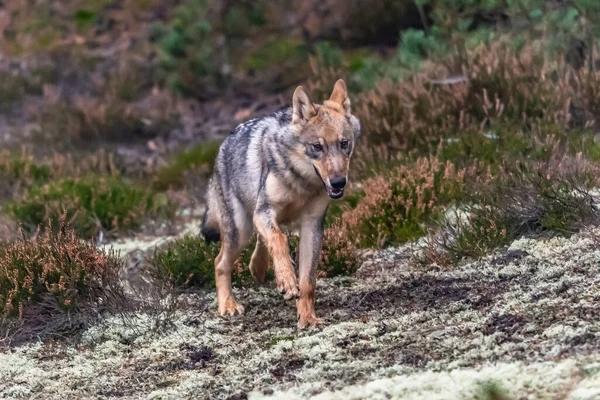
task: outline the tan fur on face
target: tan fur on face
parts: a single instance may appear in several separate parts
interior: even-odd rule
[[[316,168],[322,179],[326,181],[334,177],[347,177],[348,173],[350,155],[339,148],[339,143],[345,138],[353,145],[354,140],[349,120],[351,115],[350,110],[350,101],[344,81],[340,79],[336,83],[329,99],[325,101],[323,105],[319,107],[307,104],[310,100],[308,96],[302,87],[297,88],[293,98],[294,108],[294,116],[293,120],[299,135],[303,137],[307,143],[319,143],[323,146],[324,152],[321,158],[317,160],[312,160],[308,163],[304,163],[312,168]],[[303,149],[299,149],[296,155],[300,159],[300,153]],[[308,114],[309,118],[305,118]]]
[[[325,149],[330,146],[334,146],[344,138],[344,134],[348,131],[347,121],[345,115],[329,107],[326,103],[319,111],[316,117],[311,121],[316,137],[312,140],[319,141]],[[323,179],[334,177],[346,177],[348,173],[350,157],[341,151],[331,155],[331,151],[325,150],[325,153],[321,159],[313,161],[313,164]],[[345,139],[352,140],[351,136]],[[337,105],[341,108],[336,102],[332,104]]]

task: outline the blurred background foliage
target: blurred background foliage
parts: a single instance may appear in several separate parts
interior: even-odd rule
[[[318,68],[342,69],[355,90],[371,89],[381,77],[399,80],[418,69],[425,60],[464,54],[469,49],[503,39],[517,50],[528,44],[542,47],[550,55],[568,53],[572,63],[577,65],[583,62],[584,54],[591,51],[600,34],[600,4],[593,0],[549,1],[539,0],[402,0],[344,1],[338,0],[236,1],[186,0],[170,2],[155,0],[70,0],[65,2],[9,0],[4,2],[2,50],[8,54],[18,56],[45,54],[77,60],[91,68],[102,60],[114,47],[120,45],[141,58],[137,60],[152,68],[136,78],[165,87],[180,95],[209,100],[226,90],[246,91],[258,88],[279,91],[306,79]],[[24,82],[11,83],[20,87],[17,91],[32,91],[34,86],[54,80],[61,71],[39,71],[53,67],[40,64],[35,75],[29,74]]]

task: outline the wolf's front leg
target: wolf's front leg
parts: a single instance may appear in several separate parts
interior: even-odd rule
[[[324,323],[323,319],[316,317],[314,305],[315,301],[316,276],[317,268],[320,258],[323,233],[323,221],[328,202],[329,201],[317,201],[310,206],[308,212],[302,217],[300,236],[299,259],[299,274],[300,296],[297,301],[298,327],[301,329],[311,326],[317,326]]]
[[[244,313],[244,307],[238,303],[233,295],[231,287],[231,276],[233,268],[233,264],[239,255],[240,251],[238,247],[234,246],[224,236],[219,255],[215,258],[215,276],[219,313],[222,315],[240,315]]]
[[[293,266],[292,260],[290,256],[287,237],[281,230],[276,221],[273,210],[265,208],[263,208],[254,215],[254,223],[257,231],[265,242],[272,259],[278,291],[283,294],[285,299],[288,300],[297,297],[299,293],[297,278]]]

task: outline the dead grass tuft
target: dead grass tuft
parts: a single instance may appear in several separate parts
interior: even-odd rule
[[[597,186],[598,167],[582,159],[581,154],[576,157],[566,156],[555,156],[550,161],[534,163],[521,161],[507,167],[497,176],[483,186],[476,187],[470,198],[471,203],[463,207],[462,212],[467,217],[443,218],[438,226],[430,230],[422,252],[422,261],[448,265],[455,264],[466,258],[477,258],[485,255],[495,248],[508,244],[515,239],[524,235],[549,233],[564,235],[571,235],[586,225],[598,222],[597,199],[590,194],[590,189]]]

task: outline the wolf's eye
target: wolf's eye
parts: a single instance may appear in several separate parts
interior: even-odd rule
[[[342,149],[346,149],[348,146],[348,140],[344,139],[341,142],[341,147]]]
[[[312,145],[314,150],[317,151],[322,151],[322,145],[319,143],[315,143]]]

